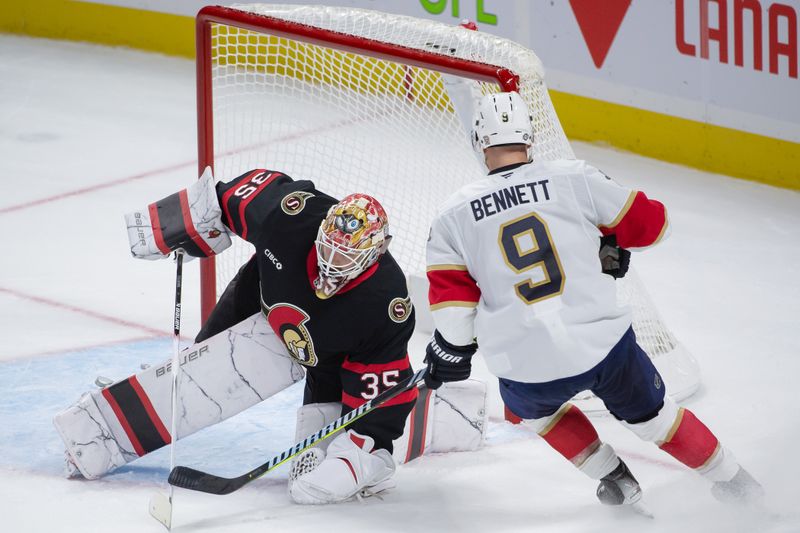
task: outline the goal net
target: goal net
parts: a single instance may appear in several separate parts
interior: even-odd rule
[[[574,158],[549,97],[540,60],[532,51],[512,41],[477,31],[421,19],[354,8],[311,6],[242,4],[229,7],[207,6],[197,16],[197,53],[199,170],[212,165],[216,179],[227,180],[255,167],[279,170],[296,179],[309,179],[327,193],[337,198],[356,191],[376,196],[388,211],[393,239],[391,252],[409,277],[421,327],[425,327],[425,247],[429,225],[438,206],[459,187],[483,174],[446,85],[449,79],[467,79],[481,94],[517,89],[532,111],[535,135],[534,159]],[[680,399],[692,393],[700,385],[697,364],[666,327],[634,274],[620,281],[619,299],[633,308],[636,335],[661,372],[672,395]],[[201,264],[203,318],[241,264],[253,254],[252,246],[238,239],[232,249]],[[585,410],[603,410],[602,402],[588,395],[580,400]]]

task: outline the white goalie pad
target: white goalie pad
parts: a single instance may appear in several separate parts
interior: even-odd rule
[[[434,391],[423,387],[420,392],[416,405],[407,419],[404,434],[394,442],[394,456],[398,463],[406,463],[428,453],[456,452],[477,450],[483,446],[485,436],[487,389],[486,384],[478,380],[470,379],[465,381],[446,383]]]
[[[145,208],[126,214],[125,217],[131,253],[135,258],[154,260],[169,256],[170,252],[182,248],[189,257],[209,257],[220,253],[232,245],[228,230],[222,221],[222,211],[217,198],[212,170],[208,166],[198,181],[185,189],[149,205]]]
[[[275,335],[260,312],[233,327],[200,343],[194,344],[181,352],[177,410],[182,414],[177,423],[177,434],[179,439],[224,420],[284,389],[304,377],[303,368],[289,357],[283,344]],[[55,416],[54,424],[65,445],[70,458],[85,478],[95,479],[170,442],[172,378],[171,373],[172,359],[159,364],[102,389],[85,393],[76,404]]]
[[[462,382],[446,383],[435,391],[422,386],[417,402],[406,421],[403,435],[394,441],[393,455],[398,464],[406,463],[426,453],[469,451],[476,450],[483,446],[486,426],[486,415],[487,387],[483,381],[471,379]],[[305,405],[299,408],[297,413],[296,438],[298,442],[339,418],[341,411],[341,403],[325,403]],[[317,445],[323,449],[327,447],[328,441],[323,441]]]

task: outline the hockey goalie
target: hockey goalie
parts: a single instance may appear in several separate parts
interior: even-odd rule
[[[414,329],[414,308],[407,292],[405,276],[389,252],[389,217],[377,199],[364,194],[352,194],[339,201],[316,189],[311,181],[295,180],[280,171],[253,169],[226,183],[216,183],[209,168],[197,183],[126,216],[131,254],[140,259],[160,259],[179,249],[191,257],[209,257],[228,248],[232,233],[254,245],[256,251],[229,284],[191,346],[181,352],[177,400],[177,435],[179,439],[230,417],[305,378],[303,405],[297,414],[297,439],[312,433],[413,374],[406,347]],[[467,382],[437,391],[410,389],[352,424],[345,431],[298,456],[291,469],[289,491],[294,502],[305,504],[334,503],[392,488],[396,462],[408,461],[427,451],[450,451],[476,448],[482,444],[485,410],[485,386],[477,382]],[[171,442],[172,365],[169,361],[82,396],[76,404],[55,417],[55,425],[66,445],[68,473],[93,479]]]

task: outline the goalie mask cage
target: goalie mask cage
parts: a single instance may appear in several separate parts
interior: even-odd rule
[[[256,167],[282,171],[296,179],[311,179],[320,189],[337,198],[358,191],[375,196],[388,211],[393,242],[390,251],[407,274],[424,273],[427,231],[437,208],[454,190],[484,173],[444,86],[444,73],[475,81],[481,93],[517,90],[528,104],[534,120],[534,159],[575,158],[549,99],[540,59],[530,50],[514,42],[485,33],[423,19],[346,7],[242,4],[229,7],[204,7],[196,18],[199,171],[211,165],[218,180],[228,180]],[[699,384],[697,364],[666,327],[633,273],[619,281],[619,299],[633,308],[636,336],[659,368],[671,394],[679,399],[692,394]],[[222,291],[241,265],[253,254],[253,247],[236,237],[234,246],[216,258],[201,261],[201,307],[204,321]],[[588,395],[579,402],[587,411],[603,410],[602,402]]]

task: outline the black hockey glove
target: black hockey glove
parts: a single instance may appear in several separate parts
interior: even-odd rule
[[[477,349],[476,343],[466,346],[454,346],[447,342],[436,329],[433,339],[429,343],[426,349],[427,374],[425,378],[425,384],[431,389],[437,389],[445,382],[449,382],[466,380],[471,374],[471,359]]]
[[[601,237],[599,255],[603,273],[610,275],[616,279],[624,277],[629,267],[631,252],[618,246],[616,241],[616,237],[614,234]]]

